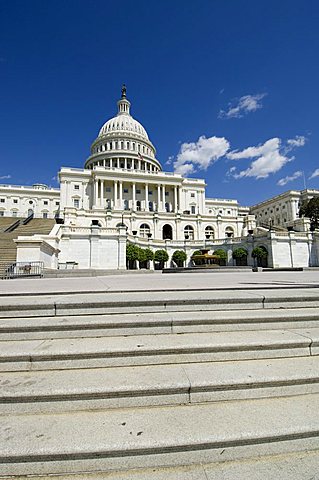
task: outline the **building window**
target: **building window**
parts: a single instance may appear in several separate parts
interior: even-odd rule
[[[213,227],[209,226],[208,225],[205,229],[205,238],[208,239],[214,239],[214,231]]]
[[[48,201],[44,201],[44,203],[43,201],[44,205],[48,205]]]
[[[191,197],[194,198],[195,198],[195,193],[191,193]]]
[[[149,195],[153,195],[153,191],[151,190],[149,190]]]
[[[196,212],[196,208],[193,204],[191,207],[191,214],[195,214]]]
[[[14,198],[13,203],[17,204],[19,202],[17,201],[19,200],[15,199]]]
[[[29,204],[32,205],[33,203],[32,199],[31,201],[30,199]]]
[[[5,203],[5,199],[3,198],[1,198],[0,201],[0,203]]]
[[[224,236],[229,237],[233,237],[234,235],[234,231],[232,227],[226,227],[225,232],[226,235]]]
[[[143,237],[148,237],[148,234],[150,234],[150,229],[149,225],[144,223],[140,227],[140,236]]]
[[[141,211],[141,203],[142,202],[138,201],[136,203],[136,209],[137,211]]]
[[[136,189],[136,194],[140,194],[141,192],[141,190],[140,189]]]
[[[55,203],[56,206],[59,206],[60,204],[59,200],[58,202],[57,200]]]
[[[79,208],[79,199],[74,199],[73,202],[75,208]]]
[[[106,192],[111,192],[111,187],[106,187]]]
[[[167,201],[165,204],[165,208],[166,212],[168,212],[169,214],[170,210],[170,205]]]
[[[128,188],[124,188],[123,192],[124,190],[124,193],[128,193]]]
[[[3,217],[4,215],[4,211],[0,211],[0,217]]]
[[[12,217],[17,217],[17,211],[12,211]]]
[[[185,239],[193,240],[194,238],[194,230],[192,226],[191,225],[187,225],[184,229],[184,235]]]
[[[48,218],[48,213],[47,212],[43,212],[43,217],[44,219]]]
[[[169,192],[167,190],[165,193],[165,196],[169,196]]]
[[[79,185],[74,185],[74,189],[77,190],[79,190]]]
[[[153,203],[151,200],[149,203],[149,211],[152,212],[154,211]]]

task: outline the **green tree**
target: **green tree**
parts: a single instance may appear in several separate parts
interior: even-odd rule
[[[126,246],[126,256],[127,266],[129,269],[133,269],[136,268],[136,261],[138,260],[139,250],[140,250],[138,246],[133,244],[128,243]]]
[[[248,251],[245,249],[241,247],[234,249],[232,257],[236,260],[236,266],[245,266],[247,265],[247,261]]]
[[[187,258],[187,256],[184,250],[177,250],[173,252],[172,258],[177,265],[179,267],[183,267],[185,262]]]
[[[169,258],[169,256],[166,250],[160,249],[162,250],[156,250],[154,256],[154,261],[157,262],[158,262],[160,270],[161,269],[165,268],[164,267],[165,262],[167,262]]]
[[[303,217],[304,216],[309,218],[311,223],[311,227],[314,228],[319,228],[319,196],[318,196],[311,199],[307,202],[303,202],[300,208],[299,213],[299,217]]]
[[[218,256],[219,258],[219,264],[222,265],[226,265],[227,255],[227,253],[222,249],[216,249],[213,253],[213,254]]]
[[[266,249],[262,247],[255,247],[252,251],[252,257],[255,259],[257,259],[257,266],[260,267],[266,267],[267,265],[267,261],[268,253]]]
[[[146,248],[145,251],[146,260],[149,261],[153,261],[154,259],[154,253],[150,248]]]

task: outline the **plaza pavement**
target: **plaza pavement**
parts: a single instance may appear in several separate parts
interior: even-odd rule
[[[13,294],[17,295],[62,293],[107,292],[162,291],[191,290],[230,290],[292,288],[314,288],[319,287],[319,270],[305,270],[303,271],[263,272],[217,272],[164,274],[160,272],[148,273],[132,273],[119,275],[113,274],[104,276],[88,277],[54,278],[44,278],[38,279],[34,278],[24,279],[0,280],[0,296]]]

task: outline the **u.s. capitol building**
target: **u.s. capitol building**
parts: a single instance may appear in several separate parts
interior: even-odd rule
[[[130,113],[131,104],[126,96],[126,89],[123,85],[121,99],[117,102],[118,110],[117,115],[104,123],[92,145],[90,155],[82,168],[61,168],[59,175],[60,189],[52,189],[38,183],[32,187],[0,186],[0,217],[11,217],[56,218],[57,222],[48,235],[22,236],[17,237],[17,261],[43,261],[47,267],[54,268],[72,262],[80,268],[126,269],[125,248],[128,241],[154,250],[163,248],[170,254],[177,249],[184,249],[190,258],[191,252],[204,246],[211,249],[224,248],[227,252],[228,264],[234,264],[231,253],[235,245],[242,245],[248,251],[260,244],[269,252],[269,266],[292,266],[291,253],[289,261],[279,257],[286,254],[285,247],[277,259],[272,247],[274,232],[268,232],[261,221],[263,204],[252,208],[240,206],[236,200],[226,199],[210,199],[205,196],[205,181],[201,179],[185,178],[177,174],[163,171],[160,161],[156,157],[156,150],[143,126]],[[316,255],[309,250],[309,242],[313,242],[313,233],[309,233],[306,222],[299,222],[296,206],[297,196],[289,193],[286,199],[278,199],[287,209],[286,222],[277,222],[279,227],[295,226],[303,239],[299,245],[304,254],[298,256],[300,262],[309,265],[317,262]],[[269,208],[263,219],[266,224],[271,216]],[[310,191],[308,197],[319,192]],[[291,234],[287,240],[291,247]],[[275,197],[273,209],[277,206]],[[277,223],[275,218],[270,223]]]

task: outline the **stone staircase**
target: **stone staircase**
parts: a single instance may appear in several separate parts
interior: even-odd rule
[[[0,300],[0,416],[0,478],[25,478],[58,480],[135,480],[225,480],[254,478],[292,480],[317,479],[319,468],[319,292],[317,288],[289,289],[263,289],[257,290],[208,291],[199,290],[183,291],[80,293],[29,295],[1,295]]]
[[[3,276],[7,267],[16,261],[16,245],[14,241],[19,235],[24,236],[38,234],[49,234],[54,225],[55,221],[51,219],[33,219],[26,224],[21,223],[11,232],[5,232],[6,228],[20,220],[20,222],[26,219],[12,218],[5,217],[0,219],[0,278]]]

